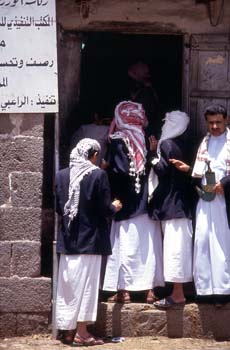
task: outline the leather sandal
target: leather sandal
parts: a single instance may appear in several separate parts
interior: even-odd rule
[[[102,339],[91,336],[87,338],[81,336],[77,334],[76,334],[74,338],[74,343],[78,345],[85,346],[104,345],[104,341]]]
[[[171,296],[169,296],[165,298],[158,301],[154,302],[154,305],[157,309],[162,310],[166,310],[175,307],[184,307],[186,301],[182,302],[175,302]]]
[[[107,302],[111,303],[115,303],[118,302],[118,293],[117,293],[113,295],[107,299]]]
[[[131,303],[131,300],[129,291],[124,290],[120,290],[119,292],[118,290],[118,302],[121,303],[128,304],[126,303]]]
[[[63,330],[62,337],[61,335],[60,339],[63,344],[65,344],[69,345],[73,343],[74,338],[76,330],[65,330],[64,332]]]
[[[129,292],[124,290],[120,290],[120,291],[107,299],[107,302],[116,303],[120,303],[124,304],[131,303],[130,294]]]
[[[158,300],[155,296],[153,290],[151,289],[149,290],[147,290],[145,296],[146,300],[145,298],[145,301],[147,304],[152,304],[156,301]]]

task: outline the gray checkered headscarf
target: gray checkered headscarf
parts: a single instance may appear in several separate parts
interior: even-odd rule
[[[80,194],[80,184],[85,175],[89,174],[94,170],[99,168],[91,162],[88,158],[89,154],[89,150],[92,149],[98,152],[101,150],[100,144],[96,140],[88,138],[83,138],[85,139],[80,140],[76,146],[72,151],[70,155],[70,178],[69,193],[69,197],[67,202],[64,208],[64,213],[69,216],[71,222],[78,213],[79,200]]]

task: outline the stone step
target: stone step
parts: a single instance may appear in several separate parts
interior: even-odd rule
[[[196,303],[187,304],[183,307],[179,306],[175,306],[166,311],[157,310],[153,305],[138,303],[125,304],[100,302],[99,304],[97,321],[93,327],[95,332],[106,337],[110,337],[121,336],[126,337],[149,336],[166,336],[174,338],[186,337],[187,338],[213,338],[217,340],[225,340],[230,339],[230,302],[218,308],[214,305],[210,304],[194,304]]]

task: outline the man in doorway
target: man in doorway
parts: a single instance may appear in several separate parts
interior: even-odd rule
[[[157,139],[161,130],[161,122],[159,118],[159,100],[156,92],[152,84],[151,78],[150,69],[148,64],[141,61],[138,61],[131,65],[130,65],[128,69],[129,87],[128,86],[129,94],[128,99],[135,102],[142,104],[145,111],[146,116],[148,120],[148,125],[145,130],[146,135],[147,139],[150,135],[154,135]]]
[[[210,192],[199,191],[201,197],[198,202],[196,212],[196,221],[194,251],[194,265],[193,269],[196,291],[198,296],[215,296],[216,303],[219,307],[222,295],[230,295],[230,190],[230,131],[227,127],[228,120],[226,109],[217,103],[206,108],[204,115],[207,123],[208,132],[201,143],[197,153],[196,159],[192,173],[192,176],[201,180],[203,189],[207,191],[212,191],[213,196],[210,196]],[[189,172],[190,167],[186,164],[173,158],[172,162],[178,169]],[[209,189],[205,186],[207,183],[207,175],[212,169],[213,178],[215,175],[215,180]]]
[[[146,122],[144,126],[145,131],[146,145],[148,145],[148,138],[151,136],[158,138],[161,128],[161,121],[159,117],[159,102],[158,97],[155,90],[152,85],[149,65],[141,61],[138,61],[128,67],[128,84],[127,91],[125,95],[125,99],[131,102],[135,102],[141,104],[144,110],[145,114],[147,118]],[[109,135],[112,135],[116,130],[115,124],[115,120],[113,118],[109,131]]]

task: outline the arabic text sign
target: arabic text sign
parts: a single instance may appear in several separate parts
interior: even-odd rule
[[[0,113],[52,113],[58,111],[57,57],[56,30],[56,19],[55,0],[0,0]]]

